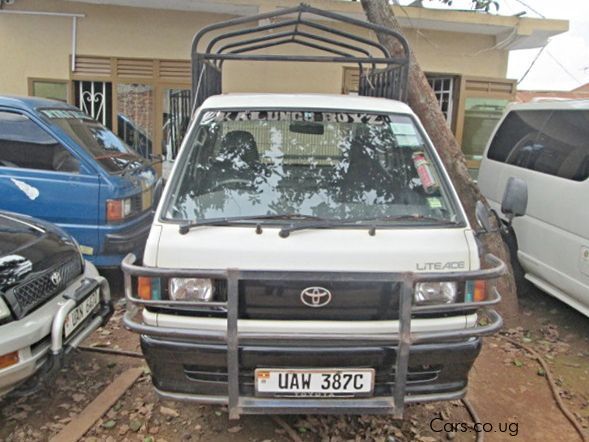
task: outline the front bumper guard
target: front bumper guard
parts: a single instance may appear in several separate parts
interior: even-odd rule
[[[74,349],[97,329],[107,323],[113,312],[113,307],[111,301],[110,288],[106,278],[99,276],[93,279],[84,279],[80,287],[73,292],[63,295],[67,300],[59,309],[56,313],[53,320],[51,329],[50,366],[52,370],[63,366],[63,356]],[[79,330],[69,339],[64,344],[64,330],[66,318],[71,311],[78,306],[83,299],[96,288],[99,288],[100,302],[97,313],[91,321]]]
[[[124,258],[121,266],[125,276],[125,295],[131,307],[124,316],[123,323],[126,328],[139,334],[176,339],[194,339],[225,343],[227,347],[228,393],[226,397],[213,397],[157,392],[163,396],[171,399],[192,400],[203,402],[228,404],[229,419],[237,419],[241,414],[290,413],[356,413],[391,414],[397,418],[402,418],[405,404],[424,401],[459,399],[465,392],[405,396],[410,346],[415,343],[424,343],[445,340],[470,338],[494,334],[504,325],[501,316],[489,307],[500,302],[501,297],[494,285],[490,289],[491,297],[486,301],[424,306],[413,306],[413,288],[416,282],[464,281],[497,278],[506,273],[506,265],[491,253],[485,257],[491,268],[473,271],[437,273],[308,272],[302,271],[254,271],[234,269],[218,270],[168,269],[133,265],[137,259],[132,253]],[[299,340],[338,342],[366,342],[398,346],[396,365],[396,380],[391,397],[354,398],[344,400],[241,397],[239,393],[239,345],[253,344],[269,340],[287,342],[291,340]],[[317,334],[313,333],[277,334],[238,331],[239,281],[256,279],[334,281],[403,281],[399,303],[399,331],[388,334]],[[135,297],[132,292],[132,276],[156,277],[186,277],[220,279],[227,281],[227,302],[208,302],[153,300],[146,300]],[[137,306],[169,307],[174,306],[202,308],[221,307],[227,310],[227,330],[224,332],[149,326],[135,320],[138,310]],[[466,329],[417,333],[411,333],[411,317],[413,313],[445,313],[480,309],[485,308],[488,321],[485,325],[477,325]]]

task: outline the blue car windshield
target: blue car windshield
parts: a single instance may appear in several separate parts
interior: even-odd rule
[[[141,156],[107,128],[80,110],[72,109],[44,109],[39,111],[54,124],[60,127],[71,138],[93,156],[96,161],[109,173],[118,173],[124,170],[142,167],[144,160]]]

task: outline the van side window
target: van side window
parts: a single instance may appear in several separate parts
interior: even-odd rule
[[[575,181],[583,181],[589,178],[589,110],[555,110],[544,127],[537,143],[543,146],[542,152],[535,164],[535,170]]]
[[[53,137],[26,116],[15,112],[0,111],[0,167],[22,168],[63,172],[78,173],[80,168],[79,161]]]
[[[543,110],[513,111],[505,119],[494,138],[488,152],[488,158],[547,174],[577,181],[583,181],[589,178],[589,111],[583,110]]]
[[[516,165],[522,167],[533,168],[529,165],[534,163],[536,152],[535,143],[542,128],[550,115],[551,111],[541,111],[512,111],[506,116],[494,137],[487,155],[489,159]]]

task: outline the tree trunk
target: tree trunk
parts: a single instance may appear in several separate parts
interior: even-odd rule
[[[420,119],[440,156],[451,178],[472,225],[476,227],[475,206],[478,200],[486,201],[477,186],[469,175],[464,156],[441,111],[437,100],[424,74],[419,65],[413,52],[411,51],[410,65],[408,83],[408,104]],[[497,283],[497,287],[503,298],[498,308],[507,323],[513,323],[518,316],[518,307],[516,287],[511,268],[509,252],[499,233],[490,233],[481,236],[485,251],[494,254],[505,262],[509,269],[509,274],[501,278]],[[403,33],[394,14],[392,6],[388,4],[387,0],[361,0],[363,8],[369,21]],[[402,53],[402,49],[397,40],[390,36],[382,34],[377,34],[379,41],[393,54]]]

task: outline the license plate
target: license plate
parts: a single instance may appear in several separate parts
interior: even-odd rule
[[[64,326],[64,334],[66,338],[83,322],[100,302],[99,289],[96,289],[86,298],[82,302],[82,303],[69,312],[66,318]]]
[[[321,397],[342,396],[366,396],[372,394],[374,383],[374,369],[369,369],[256,369],[255,373],[256,383],[256,392],[261,395],[294,396],[304,397],[309,396]]]

